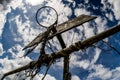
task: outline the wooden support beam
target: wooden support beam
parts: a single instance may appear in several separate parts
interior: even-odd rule
[[[87,48],[93,44],[99,41],[112,35],[120,31],[120,25],[117,25],[117,26],[107,30],[96,35],[85,40],[81,42],[81,41],[76,42],[75,44],[63,49],[64,50],[61,50],[55,53],[56,54],[52,53],[51,54],[41,58],[37,61],[33,61],[30,63],[22,67],[9,72],[4,74],[4,75],[1,80],[2,80],[7,76],[18,72],[23,71],[30,68],[31,64],[33,65],[37,63],[37,65],[40,65],[50,63],[47,61],[51,61],[53,58],[55,60],[56,59],[67,56],[68,55],[75,51],[76,51]]]
[[[97,17],[85,15],[84,14],[79,16],[78,17],[71,20],[65,22],[57,26],[55,26],[57,32],[53,34],[49,35],[49,39],[50,39],[57,35],[69,30],[83,24],[84,23],[92,20],[96,18]],[[45,32],[41,33],[32,41],[26,46],[23,48],[23,50],[38,44],[42,41],[44,34],[45,36],[46,30]]]
[[[63,67],[64,65],[63,70],[63,80],[68,80],[68,76],[66,74],[70,73],[69,72],[69,55],[65,57],[64,56],[63,64],[64,62]],[[62,48],[62,49],[66,48],[65,42],[64,41],[61,35],[59,34],[56,36]],[[57,32],[56,28],[53,28],[52,31],[54,33],[56,33]],[[69,80],[70,80],[70,79],[69,78]]]

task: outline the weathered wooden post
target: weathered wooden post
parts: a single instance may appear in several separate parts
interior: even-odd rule
[[[61,35],[60,34],[71,29],[76,27],[82,24],[91,20],[95,19],[96,17],[85,15],[82,15],[78,16],[79,17],[73,19],[69,21],[67,21],[59,25],[54,27],[52,30],[54,34],[49,37],[53,38],[51,36],[55,37],[53,36],[55,35],[57,37],[61,45],[62,49],[66,48],[66,46],[63,40]],[[69,53],[68,55],[64,57],[63,72],[63,80],[70,80],[71,76],[71,75],[69,71]],[[40,34],[29,44],[23,49],[25,49],[31,47],[36,44],[40,43],[42,40],[41,40],[43,35],[45,34],[43,33],[44,34]]]
[[[56,36],[59,41],[62,48],[62,49],[66,48],[66,46],[63,40],[61,35],[60,34],[71,29],[76,27],[82,24],[91,20],[95,19],[96,17],[86,15],[82,15],[69,21],[65,22],[64,23],[57,26],[52,29],[52,31],[54,34],[52,35],[56,35]],[[69,71],[69,55],[68,55],[64,57],[63,72],[63,80],[70,80],[71,76],[71,75]],[[41,36],[41,34],[37,35],[39,36],[37,37],[29,44],[23,49],[25,49],[34,45],[34,44],[38,44],[41,40],[43,35],[44,35],[44,32]]]
[[[37,68],[35,67],[39,68],[43,65],[49,65],[51,61],[55,60],[59,58],[62,58],[63,56],[64,60],[63,75],[63,80],[69,80],[71,79],[71,75],[69,71],[69,56],[72,52],[88,48],[88,47],[97,42],[114,34],[120,31],[120,25],[117,25],[117,26],[100,33],[83,41],[79,41],[72,45],[66,48],[66,46],[61,35],[61,33],[65,32],[71,29],[81,25],[96,18],[97,18],[97,17],[86,15],[83,14],[83,15],[78,16],[78,17],[71,20],[65,22],[59,25],[57,25],[57,20],[50,26],[53,28],[47,29],[49,31],[46,31],[40,34],[32,41],[26,46],[23,49],[23,50],[28,49],[32,47],[34,47],[30,50],[32,51],[39,43],[43,42],[43,38],[47,38],[47,41],[51,39],[56,36],[58,39],[62,48],[63,49],[59,51],[54,53],[48,54],[46,54],[41,57],[36,61],[32,61],[28,64],[24,66],[9,72],[5,73],[1,79],[2,80],[7,76],[19,72],[29,69],[33,69],[38,70],[34,68]],[[58,18],[58,14],[57,14],[56,10],[54,10],[54,8],[47,6],[43,7],[44,8],[49,8],[53,9],[57,15],[57,19]],[[37,19],[36,17],[36,19],[39,25],[41,25]],[[52,30],[52,34],[48,34],[51,32]],[[36,75],[32,75],[33,78]],[[46,33],[48,33],[47,35],[46,37]],[[38,10],[39,11],[41,8]]]
[[[4,75],[1,80],[3,80],[6,76],[17,73],[18,72],[20,72],[26,70],[30,68],[31,67],[29,66],[34,67],[35,63],[37,66],[39,64],[40,65],[49,63],[46,61],[50,61],[51,59],[55,59],[54,60],[65,56],[72,53],[72,52],[88,48],[88,47],[97,42],[114,34],[120,31],[120,25],[118,25],[114,27],[98,34],[83,41],[79,41],[72,45],[66,48],[64,48],[64,49],[57,52],[55,53],[57,54],[51,53],[51,54],[46,56],[46,57],[41,58],[37,61],[32,61],[28,64],[24,66],[19,68],[12,71],[10,71],[4,74]]]

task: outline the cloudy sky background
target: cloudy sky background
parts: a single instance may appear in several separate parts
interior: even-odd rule
[[[18,58],[24,55],[25,51],[22,51],[22,48],[26,45],[32,40],[40,33],[44,30],[37,23],[35,19],[35,14],[37,10],[41,7],[46,6],[50,6],[54,8],[58,13],[58,24],[62,23],[73,18],[78,16],[82,14],[97,16],[98,18],[93,21],[91,21],[80,26],[76,28],[62,34],[62,35],[67,46],[68,46],[79,40],[84,40],[103,31],[120,23],[120,1],[118,0],[74,0],[76,1],[70,0],[45,0],[32,0],[1,0],[0,3],[0,23],[1,21],[0,28],[0,76],[1,78],[4,73],[17,68],[24,65],[32,60],[33,60],[37,59],[39,50],[39,47],[35,49],[35,50],[32,54],[27,57],[23,58]],[[91,47],[87,49],[82,51],[76,52],[70,55],[70,71],[72,75],[72,80],[120,80],[120,64],[119,59],[120,61],[120,55],[116,52],[113,50],[108,50],[110,49],[107,45],[103,44],[101,41],[95,45],[102,47],[100,48],[104,48],[102,50],[98,48],[96,47],[91,46]],[[62,58],[52,65],[45,79],[46,80],[62,80],[62,67],[63,69],[62,62]],[[120,51],[120,33],[118,33],[104,40],[107,41],[117,49]],[[52,45],[58,50],[60,50],[61,49],[59,44],[56,38],[53,38],[54,44],[51,40]],[[44,70],[42,70],[41,73],[36,76],[34,80],[39,80],[43,77]],[[22,71],[17,78],[17,80],[21,80],[25,77]],[[17,74],[16,75],[12,75],[7,77],[6,80],[13,80]],[[49,52],[49,48],[47,48],[47,52]],[[29,78],[26,79],[29,80]]]

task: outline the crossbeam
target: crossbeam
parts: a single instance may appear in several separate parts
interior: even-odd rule
[[[57,31],[57,32],[48,36],[49,38],[50,39],[57,35],[69,30],[83,24],[86,22],[90,21],[96,18],[97,17],[86,15],[83,14],[83,15],[78,16],[78,17],[71,20],[65,22],[57,26],[55,26],[55,27]],[[36,45],[40,43],[42,41],[44,34],[45,36],[46,31],[42,33],[41,33],[34,39],[26,46],[23,48],[23,50]]]
[[[39,65],[50,63],[47,61],[51,61],[53,58],[55,60],[56,59],[67,56],[68,55],[75,51],[77,51],[87,48],[93,44],[99,41],[112,35],[120,31],[120,25],[116,25],[118,26],[109,29],[94,36],[87,39],[83,41],[79,41],[75,43],[75,44],[63,49],[64,50],[61,50],[55,53],[51,53],[50,55],[45,54],[48,55],[42,58],[38,58],[40,59],[37,61],[33,61],[28,64],[24,66],[9,72],[4,74],[1,80],[2,80],[7,76],[18,72],[23,71],[30,68],[30,66],[34,67],[32,66],[36,64]]]

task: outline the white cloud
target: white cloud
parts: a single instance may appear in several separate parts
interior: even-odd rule
[[[5,20],[7,12],[10,12],[8,11],[3,11],[1,12],[0,13],[0,23],[1,21],[0,30],[0,38],[1,38],[4,26],[4,25],[6,21],[6,18]]]
[[[38,5],[44,2],[46,0],[25,0],[26,2],[27,3],[28,3],[34,6],[37,5]]]
[[[20,79],[18,80],[24,80],[22,79],[29,80],[30,80],[30,77],[27,77],[27,79],[23,73],[20,74],[17,74],[20,76],[16,78],[18,79],[16,80]],[[41,80],[42,79],[44,75],[43,74],[39,74],[37,75],[32,79],[35,80]],[[54,77],[48,74],[47,74],[45,78],[43,79],[46,80],[56,80]],[[14,79],[14,78],[13,77],[13,79]]]
[[[80,78],[78,76],[74,75],[73,75],[71,80],[80,80]]]
[[[0,6],[0,10],[3,10],[3,7],[1,3]]]
[[[7,6],[9,2],[6,0],[2,0],[0,4],[2,5],[2,9],[6,9],[7,8],[6,4]]]
[[[12,58],[18,58],[22,57],[25,53],[25,51],[22,51],[22,47],[23,48],[21,45],[17,44],[14,45],[14,46],[7,50],[9,51],[7,51],[10,55],[11,53]]]
[[[75,11],[74,11],[76,16],[83,15],[81,14],[90,15],[90,11],[89,13],[86,9],[82,8],[76,8]]]
[[[98,33],[103,32],[101,31],[105,31],[108,26],[107,25],[107,20],[103,18],[98,16],[96,20],[95,18],[95,22],[97,25],[96,26],[98,29]]]
[[[85,31],[85,37],[88,38],[94,35],[94,28],[93,27],[89,27],[91,26],[87,23],[83,24],[86,26],[84,27],[85,29],[84,33]]]
[[[88,60],[82,60],[80,61],[76,60],[80,57],[78,56],[73,54],[72,56],[71,54],[70,62],[70,66],[71,68],[78,67],[85,69],[89,69],[88,68],[90,65],[90,61]],[[79,54],[79,53],[78,52],[78,54]]]
[[[24,58],[18,58],[10,60],[6,57],[7,58],[1,59],[0,58],[0,62],[3,67],[2,72],[4,72],[4,73],[11,70],[15,69],[23,65],[25,65],[31,61],[28,57]],[[9,65],[9,66],[8,67],[8,65]]]
[[[0,43],[0,56],[2,56],[3,52],[4,54],[2,43]]]
[[[98,78],[104,80],[119,80],[120,78],[119,74],[120,76],[120,67],[116,67],[115,69],[111,69],[110,71],[110,69],[105,67],[101,64],[97,65],[94,65],[93,70],[94,70],[96,71],[90,74],[89,75],[87,78],[87,80],[92,80],[97,78],[98,80]]]
[[[14,41],[19,42],[24,41],[23,45],[24,44],[27,45],[28,43],[34,39],[37,35],[38,34],[40,33],[39,29],[34,29],[34,27],[31,27],[30,23],[31,25],[31,23],[29,19],[27,19],[28,17],[28,16],[25,17],[19,15],[15,16],[11,17],[12,18],[8,21],[11,23],[10,26],[11,31],[14,38],[13,37]],[[22,18],[21,17],[25,18],[28,20],[24,21],[26,22],[22,22]],[[15,25],[16,23],[16,27]],[[17,30],[17,34],[16,32]]]
[[[112,22],[114,18],[112,13],[106,13],[106,17],[108,17]]]
[[[19,7],[23,6],[23,0],[12,0],[9,5],[11,7],[14,9],[17,9],[15,8]]]
[[[98,17],[94,20],[95,24],[91,25],[90,26],[89,22],[84,24],[85,31],[84,29],[84,31],[86,39],[87,38],[91,37],[95,35],[95,31],[94,33],[95,27],[97,29],[96,33],[98,34],[99,33],[106,30],[108,26],[107,25],[107,20],[104,18],[97,16]]]
[[[22,0],[11,0],[10,3],[7,3],[6,0],[4,0],[4,3],[3,4],[0,4],[0,10],[2,11],[0,12],[0,22],[1,22],[1,25],[0,25],[0,38],[1,38],[2,30],[3,30],[6,21],[6,16],[8,12],[11,12],[11,10],[10,7],[12,7],[13,9],[16,9],[16,7],[18,7],[19,6],[22,5]],[[5,7],[6,7],[6,8]],[[4,9],[5,8],[5,9]]]
[[[56,80],[54,77],[48,74],[47,74],[44,80]],[[42,79],[44,75],[43,74],[39,74],[40,80]],[[37,80],[37,79],[36,78],[36,80]]]
[[[7,57],[3,59],[0,59],[0,63],[2,66],[1,70],[0,71],[1,75],[0,73],[0,78],[1,78],[3,74],[10,71],[25,65],[31,61],[28,57],[24,58],[18,58],[9,60]],[[12,79],[14,78],[14,75],[8,76],[11,80]],[[23,74],[23,72],[20,73]]]
[[[90,74],[88,77],[88,80],[93,80],[91,79],[99,78],[103,80],[107,80],[111,78],[112,74],[110,70],[108,68],[104,68],[103,65],[95,65],[93,69],[95,70],[95,72]]]
[[[120,20],[120,14],[119,16],[120,12],[119,13],[120,9],[120,1],[118,0],[112,1],[114,0],[109,0],[110,4],[114,6],[113,7],[112,9],[114,13],[116,19]]]
[[[111,79],[114,80],[119,80],[120,78],[119,74],[120,76],[120,67],[117,67],[111,71],[112,73]]]
[[[58,22],[59,24],[64,22],[68,20],[68,15],[69,17],[72,13],[72,10],[67,6],[64,5],[66,4],[63,4],[61,0],[52,1],[52,0],[51,1],[51,2],[48,3],[47,6],[50,6],[54,8],[57,12],[59,16],[58,17]]]
[[[95,64],[98,59],[100,55],[101,51],[100,49],[96,48],[95,49],[95,54],[93,60],[92,59],[91,64],[94,65],[94,62]]]
[[[117,0],[115,4],[114,2],[114,11],[116,19],[120,20],[120,14],[119,16],[120,12],[119,13],[120,9],[120,0],[118,3]]]
[[[76,2],[73,0],[65,0],[71,3]]]
[[[83,35],[81,35],[76,32],[72,30],[70,30],[68,31],[63,33],[62,36],[65,42],[67,47],[70,46],[70,45],[75,43],[75,42],[79,41],[82,36]],[[80,29],[79,28],[79,30],[80,30]],[[79,37],[78,38],[78,36],[79,36]]]

